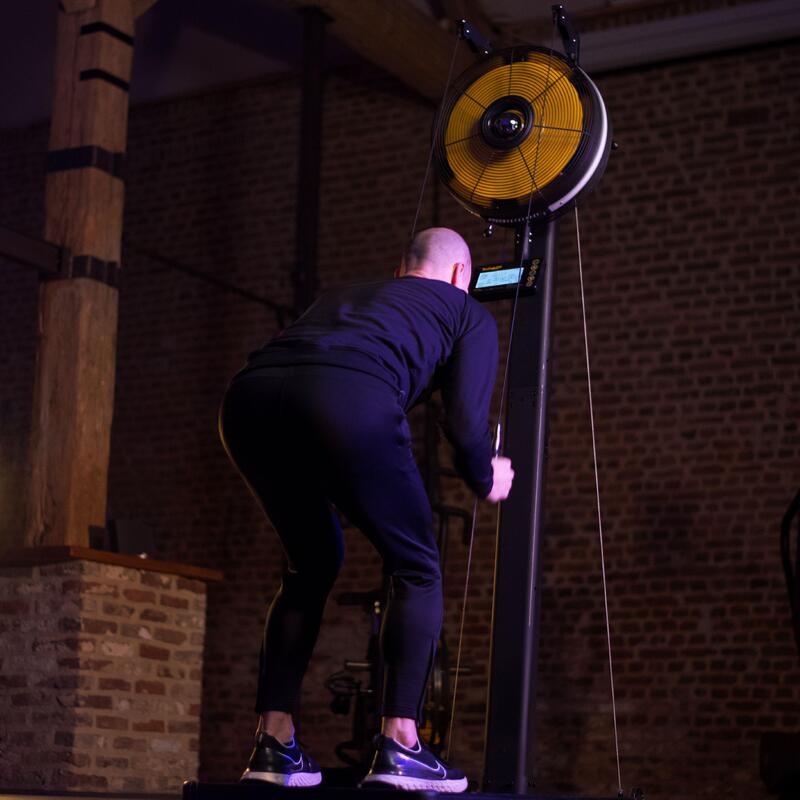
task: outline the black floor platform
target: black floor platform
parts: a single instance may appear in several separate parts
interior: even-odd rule
[[[455,798],[460,795],[421,791],[405,791],[399,792],[389,789],[342,787],[327,787],[320,786],[304,788],[295,787],[291,788],[257,782],[222,784],[191,782],[184,783],[183,792],[183,800],[241,800],[276,800],[305,798],[305,800],[345,800],[354,796],[361,800],[385,800],[393,796],[399,796],[407,800],[451,797]],[[522,800],[617,800],[612,798],[564,796],[533,794],[524,796],[507,794],[486,794],[475,792],[466,795],[477,800],[511,800],[516,797]]]

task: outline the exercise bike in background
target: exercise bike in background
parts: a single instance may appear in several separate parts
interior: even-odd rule
[[[796,799],[800,794],[800,732],[788,732],[782,731],[762,733],[760,749],[760,768],[762,780],[771,792],[779,794],[781,800]],[[787,509],[782,521],[780,535],[780,547],[782,563],[789,597],[791,620],[795,640],[800,657],[800,489]],[[791,535],[793,523],[797,523],[797,534],[793,559]]]

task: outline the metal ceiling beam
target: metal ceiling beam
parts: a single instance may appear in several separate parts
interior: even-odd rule
[[[438,101],[444,90],[449,67],[456,41],[454,35],[446,32],[430,17],[407,0],[359,0],[277,0],[281,5],[298,9],[310,6],[316,6],[331,19],[330,28],[331,33],[365,58],[396,77],[409,87],[428,99]],[[466,48],[460,48],[457,54],[454,75],[464,69],[472,60]]]
[[[597,30],[585,30],[581,35],[581,67],[591,73],[607,71],[704,55],[744,47],[780,41],[800,36],[800,17],[797,0],[761,0],[756,2],[640,23],[613,26]],[[541,19],[521,21],[513,26],[519,37],[547,46],[551,45],[551,36],[543,30]],[[579,25],[582,19],[588,21],[594,12],[588,11],[574,15]],[[643,3],[636,6],[619,6],[619,12],[647,8]],[[616,6],[611,6],[605,14],[612,20]],[[556,49],[561,48],[556,37]]]

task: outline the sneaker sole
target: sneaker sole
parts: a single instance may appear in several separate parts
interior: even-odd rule
[[[381,783],[391,785],[394,789],[413,791],[429,791],[445,793],[459,793],[467,790],[468,782],[467,778],[449,780],[445,779],[439,779],[429,780],[399,775],[375,774],[368,775],[361,781],[361,785],[372,783]]]
[[[320,772],[283,773],[251,771],[247,768],[241,778],[240,781],[260,781],[290,787],[301,787],[312,786],[320,784],[322,777]]]

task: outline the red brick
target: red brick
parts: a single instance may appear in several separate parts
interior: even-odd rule
[[[141,752],[145,752],[147,749],[147,742],[143,739],[136,739],[129,737],[116,737],[113,741],[113,748],[126,751]]]
[[[173,608],[182,609],[186,609],[190,606],[186,599],[176,596],[162,593],[160,596],[159,601],[161,605]]]
[[[177,577],[175,584],[175,588],[178,590],[182,590],[189,591],[200,594],[205,591],[205,585],[202,581],[188,579],[180,577]]]
[[[182,644],[187,641],[187,636],[184,632],[166,628],[156,628],[154,632],[154,638],[159,641],[175,644]]]
[[[127,718],[98,715],[96,719],[96,727],[100,729],[117,730],[128,730],[129,724]]]
[[[0,615],[19,616],[27,614],[29,612],[30,604],[28,600],[2,600],[0,603]]]
[[[103,609],[103,613],[112,616],[127,618],[131,617],[135,612],[134,607],[128,604],[104,602],[102,607]]]
[[[57,664],[66,669],[79,669],[94,672],[103,671],[115,662],[108,659],[100,659],[88,657],[67,657],[57,659]]]
[[[67,789],[71,789],[87,791],[102,791],[108,788],[108,781],[107,777],[100,775],[93,775],[82,772],[77,774],[66,772],[56,772],[57,779],[60,785]]]
[[[18,693],[10,695],[11,705],[19,707],[24,707],[36,705],[40,702],[40,695],[25,692],[27,693]]]
[[[186,676],[186,670],[182,667],[171,665],[168,666],[164,665],[159,665],[156,671],[156,675],[161,678],[175,678],[183,680]],[[192,678],[192,680],[199,680],[199,678]]]
[[[157,681],[137,680],[135,683],[135,693],[144,693],[157,695],[161,695],[165,694],[165,687],[163,683]]]
[[[165,732],[165,725],[163,720],[150,720],[145,722],[141,721],[134,721],[132,725],[132,730],[139,732],[156,732],[161,733]]]
[[[84,580],[80,588],[81,595],[100,595],[110,597],[119,597],[119,590],[117,586],[99,581]]]
[[[164,661],[169,660],[170,656],[169,650],[142,642],[139,646],[139,655],[144,658]]]
[[[95,758],[95,766],[100,769],[127,769],[129,765],[129,760],[124,757],[110,757],[101,755],[97,755]]]
[[[88,688],[91,684],[91,679],[87,676],[71,673],[64,673],[54,676],[52,676],[36,681],[36,687],[44,688],[65,689],[69,689]]]
[[[91,759],[88,754],[79,752],[69,751],[49,751],[41,754],[43,759],[47,763],[69,764],[72,766],[80,768],[85,767],[91,763]]]
[[[200,728],[199,721],[191,720],[182,721],[178,720],[179,721],[169,721],[167,727],[167,732],[172,733],[186,733],[199,734]]]
[[[118,627],[116,622],[113,622],[104,620],[83,618],[81,621],[82,630],[88,633],[96,635],[103,635],[116,633]]]
[[[149,626],[143,626],[139,624],[122,623],[120,630],[120,635],[125,637],[138,639],[141,638],[150,639],[150,630]]]
[[[171,586],[173,582],[173,578],[164,574],[152,572],[142,572],[140,578],[142,585],[158,588],[163,588]]]
[[[131,588],[123,590],[123,595],[125,599],[135,603],[155,603],[156,599],[155,593],[151,591]]]
[[[57,731],[54,735],[54,744],[66,747],[71,747],[74,745],[75,737],[75,733],[69,732]]]
[[[99,709],[108,709],[112,708],[112,698],[107,695],[78,695],[78,704],[83,707]]]
[[[131,688],[131,683],[126,680],[118,678],[100,678],[98,682],[98,687],[100,690],[119,691],[129,692]]]
[[[140,620],[144,621],[161,622],[165,622],[168,618],[166,614],[157,610],[149,608],[144,608],[139,615]]]
[[[0,675],[0,688],[6,689],[23,688],[28,685],[27,679],[25,675]]]

